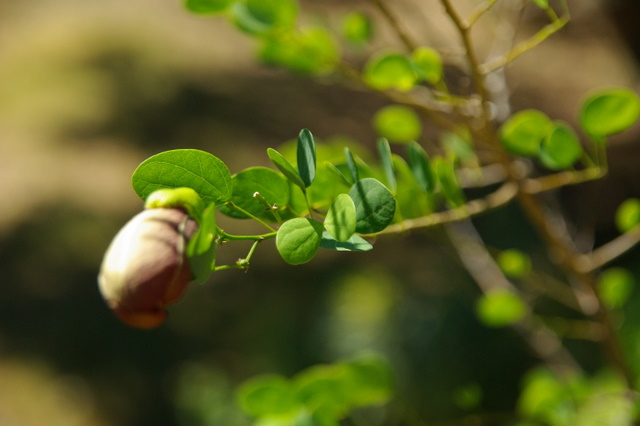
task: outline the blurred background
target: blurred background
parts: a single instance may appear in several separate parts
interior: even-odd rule
[[[482,388],[481,411],[509,417],[520,389],[521,375],[538,363],[514,333],[483,327],[473,314],[478,291],[440,229],[378,240],[373,252],[348,254],[324,253],[308,265],[292,267],[280,260],[272,244],[261,245],[250,270],[217,272],[206,285],[193,284],[183,300],[172,308],[167,323],[155,331],[138,331],[122,325],[107,310],[97,290],[96,277],[103,252],[119,228],[143,206],[128,183],[132,171],[146,157],[166,149],[198,147],[223,159],[234,173],[248,166],[269,165],[265,150],[295,138],[301,128],[309,128],[319,140],[355,141],[372,151],[376,137],[370,118],[387,101],[369,93],[260,66],[254,41],[222,19],[190,16],[178,0],[112,0],[94,3],[77,0],[0,1],[0,263],[0,426],[117,426],[241,425],[250,423],[235,406],[233,391],[241,381],[260,373],[293,374],[315,363],[330,362],[366,351],[380,352],[393,364],[398,390],[392,407],[412,424],[453,424],[467,413],[457,397],[462,389]],[[640,10],[636,0],[620,1],[570,0],[574,17],[568,28],[509,66],[504,91],[512,109],[538,108],[557,118],[576,123],[579,100],[591,89],[616,85],[638,88]],[[622,199],[640,195],[638,164],[640,131],[636,128],[613,140],[610,149],[612,175],[599,182],[565,190],[549,199],[570,216],[586,247],[614,237],[613,213]],[[513,206],[475,220],[488,245],[499,250],[514,247],[527,251],[538,266],[548,267],[544,249]],[[415,37],[439,48],[458,42],[435,1],[390,1]],[[357,7],[380,19],[367,1],[301,0],[306,19],[330,23]],[[598,370],[603,360],[595,344],[576,340],[568,345],[588,369]],[[543,25],[545,17],[528,8],[510,34],[521,38]],[[637,326],[640,320],[630,313],[624,323],[635,365],[640,366]],[[399,44],[387,26],[380,22],[373,47]],[[487,51],[501,28],[487,24],[475,36]],[[244,255],[248,247],[230,248],[223,253],[229,263]],[[632,251],[618,262],[633,267],[640,253]],[[361,52],[348,52],[356,63],[367,57]],[[634,296],[629,309],[640,304]]]

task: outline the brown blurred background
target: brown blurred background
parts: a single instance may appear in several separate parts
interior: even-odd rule
[[[122,326],[105,307],[97,291],[96,276],[102,254],[116,230],[142,207],[128,182],[133,169],[145,158],[164,149],[193,148],[208,150],[225,161],[234,173],[247,166],[268,165],[265,149],[294,138],[302,127],[310,128],[319,139],[346,137],[371,148],[376,137],[370,123],[373,113],[386,102],[373,94],[260,66],[255,58],[256,44],[223,19],[190,16],[177,0],[112,0],[94,3],[77,0],[0,1],[0,189],[0,426],[248,425],[233,404],[233,389],[245,378],[267,371],[290,375],[309,365],[372,350],[386,354],[399,377],[396,410],[411,418],[446,421],[465,414],[452,401],[456,388],[478,382],[484,389],[482,408],[492,413],[512,410],[520,375],[536,362],[510,331],[485,329],[475,319],[472,306],[477,292],[438,228],[408,237],[380,239],[373,252],[364,254],[324,254],[306,266],[290,267],[280,260],[272,245],[262,245],[249,272],[218,272],[207,285],[194,285],[163,327],[147,333]],[[509,109],[540,108],[551,116],[575,123],[580,99],[592,88],[621,85],[638,89],[640,11],[637,1],[573,0],[574,19],[566,30],[516,61],[507,70],[507,87],[496,82],[496,95]],[[637,163],[640,131],[636,128],[611,141],[612,175],[603,181],[567,191],[554,199],[572,218],[586,245],[614,237],[612,213],[624,198],[640,195]],[[415,37],[438,48],[456,46],[457,40],[435,1],[406,0],[390,2]],[[489,243],[496,248],[519,247],[544,266],[544,250],[512,206],[476,221]],[[543,15],[528,8],[517,27],[488,20],[475,35],[485,53],[505,45],[508,34],[520,38],[544,24]],[[301,0],[306,20],[335,23],[341,13],[361,7],[378,19],[367,2]],[[588,343],[571,343],[584,365],[597,367],[601,359]],[[373,47],[398,43],[382,23]],[[243,255],[243,247],[225,251],[228,262]],[[367,56],[348,51],[356,63]],[[620,260],[633,265],[634,253]]]

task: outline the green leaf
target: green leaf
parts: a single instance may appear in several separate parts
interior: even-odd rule
[[[327,213],[324,223],[324,225],[328,232],[339,242],[347,242],[355,232],[356,226],[356,209],[352,199],[348,194],[340,194],[333,202]]]
[[[297,162],[299,174],[306,187],[308,187],[312,184],[316,174],[316,150],[313,136],[308,129],[304,129],[299,133],[297,145]]]
[[[322,237],[323,227],[321,223],[312,219],[304,218],[294,218],[284,223],[279,229],[276,236],[276,247],[283,259],[289,264],[296,265],[305,263],[313,259],[320,245]]]
[[[299,187],[304,191],[305,189],[305,185],[300,176],[298,172],[284,156],[277,151],[271,148],[267,148],[267,154],[268,156],[274,164],[284,175],[288,180]]]
[[[321,27],[308,27],[299,32],[289,32],[270,36],[264,39],[260,57],[264,64],[284,67],[294,72],[307,75],[320,75],[330,73],[340,61],[340,54],[338,46],[331,33]]]
[[[349,195],[353,200],[356,207],[356,232],[364,234],[369,234],[381,231],[387,227],[393,219],[395,213],[396,205],[395,199],[389,190],[380,182],[373,178],[366,178],[357,182],[350,190]]]
[[[348,412],[349,406],[349,396],[345,388],[345,367],[339,363],[332,365],[317,365],[306,369],[296,375],[293,379],[294,385],[297,390],[298,397],[306,406],[309,409],[315,410],[320,409],[331,417],[340,418]]]
[[[217,246],[215,239],[217,234],[217,230],[214,205],[210,205],[203,212],[201,221],[198,225],[198,229],[189,242],[187,248],[187,255],[189,258],[189,264],[195,280],[201,283],[205,282],[215,267],[216,250]]]
[[[514,278],[521,278],[527,275],[531,272],[531,261],[529,256],[525,253],[516,249],[510,249],[500,252],[497,258],[497,262],[501,270],[507,277]]]
[[[539,152],[542,141],[554,128],[553,124],[549,118],[543,113],[537,110],[529,109],[517,113],[512,116],[501,126],[500,131],[501,140],[505,148],[510,152],[517,155],[528,156],[536,156]]]
[[[387,185],[392,191],[396,192],[397,185],[391,153],[389,142],[384,138],[380,138],[377,143],[378,152],[381,159],[382,168],[385,176]]]
[[[407,107],[399,105],[391,105],[381,109],[374,115],[373,123],[375,130],[383,137],[392,142],[408,142],[419,138],[422,132],[422,125],[416,113],[411,109]]]
[[[555,127],[543,140],[540,147],[539,158],[542,163],[548,168],[554,170],[562,170],[570,167],[582,156],[583,152],[582,147],[576,134],[568,124],[560,122],[556,122]]]
[[[364,75],[364,81],[371,87],[378,90],[382,90],[393,89],[404,92],[411,90],[416,84],[418,77],[410,60],[403,55],[395,53],[383,53],[375,56],[370,59],[365,66]]]
[[[232,181],[233,190],[230,201],[243,210],[259,218],[271,221],[277,220],[270,208],[275,205],[278,208],[282,208],[288,205],[290,194],[289,186],[286,180],[279,174],[271,169],[263,167],[251,167],[233,176]],[[228,205],[219,206],[219,210],[226,215],[234,218],[243,219],[250,218],[246,214]]]
[[[637,94],[630,89],[622,88],[616,88],[597,92],[589,96],[583,104],[580,116],[580,122],[582,127],[586,133],[597,138],[601,138],[621,132],[629,128],[637,121],[640,116],[640,100]]]
[[[601,273],[598,279],[598,291],[603,304],[609,309],[614,309],[622,307],[626,303],[630,296],[635,285],[635,279],[632,273],[627,269],[620,267],[614,267],[607,269]]]
[[[411,59],[414,66],[420,79],[432,84],[434,84],[441,80],[443,75],[443,66],[441,56],[436,50],[426,47],[418,47],[412,54]]]
[[[188,187],[194,189],[204,201],[205,205],[210,203],[221,204],[228,201],[231,195],[231,175],[226,165],[218,158],[206,152],[193,149],[178,149],[157,154],[142,162],[133,173],[131,180],[135,192],[144,200],[153,192],[159,189],[168,188]]]
[[[239,29],[253,35],[264,35],[279,30],[284,30],[293,28],[298,16],[298,5],[296,1],[292,0],[244,0],[240,1],[235,1],[231,9],[233,21]]]
[[[636,228],[640,222],[640,199],[636,198],[629,198],[620,205],[616,211],[615,220],[616,225],[619,231],[623,233],[628,232]]]
[[[362,357],[343,363],[346,368],[345,388],[351,405],[358,407],[362,407],[372,405],[378,405],[386,402],[392,397],[393,383],[393,374],[390,366],[388,362],[379,356],[370,355]]]
[[[452,158],[448,159],[441,157],[437,157],[434,161],[433,167],[438,179],[444,198],[451,207],[456,208],[461,207],[465,202],[465,197],[458,182],[454,165],[454,161]]]
[[[272,416],[291,414],[295,413],[300,407],[296,394],[291,382],[285,378],[277,375],[263,375],[247,380],[239,389],[237,395],[238,402],[240,406],[246,413],[255,417]]]
[[[490,327],[502,327],[514,324],[523,319],[526,314],[527,310],[526,304],[514,293],[508,290],[502,289],[497,289],[486,293],[479,299],[476,308],[476,312],[481,322]]]
[[[342,33],[345,39],[350,43],[358,45],[365,44],[371,40],[373,31],[371,21],[367,16],[360,12],[350,12],[345,15],[342,20]]]
[[[354,158],[349,148],[345,146],[344,152],[345,150],[346,163],[352,179],[354,183],[355,182],[359,181],[359,172]]]
[[[324,232],[322,238],[320,248],[338,251],[368,251],[373,249],[373,246],[363,238],[357,235],[354,235],[346,241],[342,242],[336,240],[332,235],[327,232]]]
[[[408,152],[407,154],[410,168],[412,173],[416,180],[424,191],[431,192],[435,190],[436,182],[436,177],[429,161],[427,154],[421,146],[415,142],[413,142],[408,145]]]
[[[206,14],[219,13],[225,11],[231,4],[234,0],[185,0],[185,8],[191,12],[199,14]]]
[[[427,215],[433,211],[436,199],[434,194],[425,192],[415,178],[410,168],[405,160],[396,154],[392,154],[392,159],[398,183],[398,188],[395,195],[397,204],[397,209],[401,218],[414,218]]]
[[[324,164],[327,169],[337,177],[340,179],[341,183],[350,188],[353,184],[342,172],[339,168],[332,163],[325,161]]]

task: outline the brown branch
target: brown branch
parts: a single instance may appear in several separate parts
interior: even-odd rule
[[[404,45],[406,49],[410,52],[414,51],[418,47],[417,43],[413,41],[400,24],[400,23],[385,3],[384,0],[370,0],[378,9],[382,14],[388,22]]]
[[[603,245],[597,248],[590,253],[578,257],[575,261],[575,268],[585,273],[591,272],[604,266],[635,247],[640,243],[640,227],[623,234]]]

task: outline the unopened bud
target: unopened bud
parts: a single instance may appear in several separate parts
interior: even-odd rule
[[[166,306],[180,299],[192,278],[192,274],[185,251],[189,238],[196,232],[197,224],[182,209],[172,208],[155,208],[142,211],[128,222],[119,232],[111,243],[104,257],[98,280],[100,290],[106,302],[120,320],[131,326],[147,329],[158,327],[167,317]]]

